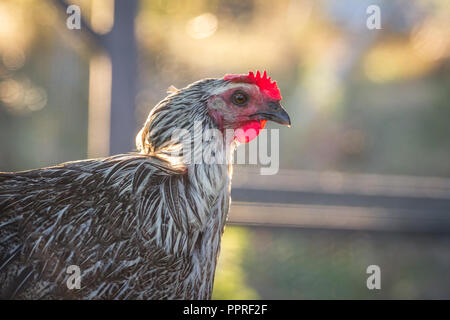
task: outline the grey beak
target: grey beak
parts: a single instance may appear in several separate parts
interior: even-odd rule
[[[269,120],[290,127],[291,125],[291,121],[289,116],[285,109],[283,108],[279,102],[271,102],[267,105],[269,106],[268,110],[264,110],[256,112],[257,113],[252,114],[252,116],[257,116],[259,120]]]

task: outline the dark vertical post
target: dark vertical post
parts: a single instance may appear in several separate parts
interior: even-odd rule
[[[134,150],[134,138],[136,128],[135,117],[135,102],[137,75],[137,51],[135,37],[135,20],[137,8],[137,0],[116,0],[114,11],[114,25],[110,33],[104,36],[104,46],[110,57],[112,66],[111,110],[110,143],[110,154],[125,153]]]

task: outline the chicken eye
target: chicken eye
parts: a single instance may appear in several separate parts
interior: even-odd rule
[[[241,91],[238,91],[233,94],[232,99],[233,103],[239,106],[243,106],[247,104],[248,100],[248,96],[245,93]]]

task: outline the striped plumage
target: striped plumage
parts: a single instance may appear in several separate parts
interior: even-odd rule
[[[192,131],[195,121],[202,121],[202,130],[219,127],[210,113],[210,98],[236,84],[222,79],[206,79],[171,93],[153,109],[137,138],[138,153],[119,155],[106,158],[71,162],[47,168],[14,173],[0,173],[0,298],[51,299],[59,298],[76,299],[207,299],[211,297],[215,270],[222,235],[229,210],[232,167],[228,162],[211,164],[188,164],[171,158],[169,151],[177,142],[172,140],[173,129],[182,128]],[[226,143],[212,139],[203,143],[203,149],[230,160],[234,148],[227,148],[233,141]],[[81,289],[69,289],[65,283],[70,275],[66,271],[70,265],[80,266],[81,274]],[[193,153],[201,152],[193,148]]]

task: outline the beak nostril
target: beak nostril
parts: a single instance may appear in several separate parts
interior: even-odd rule
[[[272,110],[276,111],[281,109],[281,104],[279,102],[271,101],[268,104],[269,108]]]

